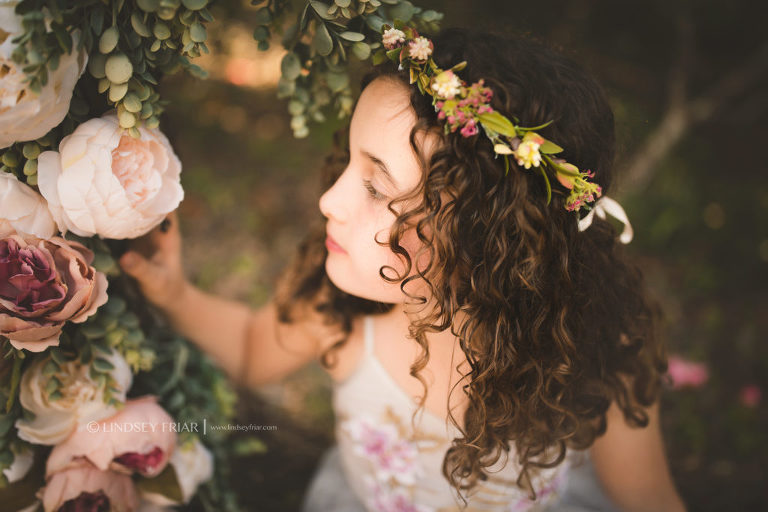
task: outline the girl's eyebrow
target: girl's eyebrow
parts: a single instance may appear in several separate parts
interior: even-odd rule
[[[393,186],[399,188],[398,184],[394,177],[388,169],[385,163],[374,155],[367,151],[363,150],[362,149],[362,153],[372,161],[382,172],[388,179]]]

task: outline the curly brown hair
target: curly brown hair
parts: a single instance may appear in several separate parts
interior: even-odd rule
[[[577,231],[577,214],[564,208],[568,192],[553,178],[552,202],[547,206],[544,179],[535,173],[513,164],[507,175],[487,138],[444,134],[429,97],[412,87],[410,103],[418,119],[410,135],[412,149],[422,164],[422,179],[415,193],[419,205],[398,213],[392,205],[412,198],[395,198],[388,207],[397,216],[388,241],[391,250],[401,256],[407,268],[393,279],[391,266],[379,269],[382,279],[399,283],[402,290],[410,279],[424,280],[434,306],[411,324],[411,335],[422,347],[421,357],[411,366],[411,374],[425,384],[420,374],[429,359],[425,332],[452,329],[470,366],[460,384],[469,402],[461,425],[450,417],[463,436],[454,439],[444,458],[443,473],[457,490],[467,490],[488,476],[487,469],[509,453],[512,441],[522,470],[516,482],[535,499],[531,473],[563,462],[567,448],[586,449],[606,430],[606,412],[614,400],[630,425],[644,427],[650,421],[644,409],[657,401],[666,367],[666,349],[658,333],[660,309],[648,296],[639,267],[628,260],[612,223],[596,217],[587,231]],[[434,38],[436,64],[445,69],[464,60],[469,64],[460,74],[468,84],[483,78],[495,93],[491,107],[529,127],[552,121],[540,134],[566,149],[561,156],[581,169],[592,169],[605,195],[611,191],[614,151],[614,119],[601,87],[572,61],[536,41],[453,28]],[[325,272],[324,228],[319,223],[281,279],[276,297],[281,321],[290,322],[296,303],[310,304],[345,333],[322,357],[323,364],[332,365],[334,351],[346,342],[355,315],[388,311],[392,306],[352,296],[333,286]],[[412,267],[408,252],[399,243],[405,230],[413,225],[429,256],[429,264],[408,278]],[[349,159],[345,135],[340,133],[326,165],[326,188],[332,185]],[[418,147],[416,134],[427,131],[435,132],[442,141],[427,162]],[[365,76],[362,86],[382,77],[408,85],[407,74],[382,65]],[[458,311],[467,320],[457,323]]]

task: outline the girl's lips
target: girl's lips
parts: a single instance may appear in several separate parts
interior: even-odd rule
[[[346,253],[346,251],[329,235],[328,234],[325,243],[326,246],[329,251],[341,253]]]

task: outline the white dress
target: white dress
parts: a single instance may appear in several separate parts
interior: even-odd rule
[[[532,482],[537,498],[531,501],[529,493],[515,484],[520,468],[514,459],[514,445],[507,460],[501,459],[487,480],[479,482],[468,494],[466,507],[442,473],[443,458],[453,439],[459,435],[455,427],[429,411],[423,410],[411,421],[418,404],[393,379],[374,355],[373,317],[366,316],[364,320],[364,351],[357,368],[347,379],[333,386],[333,405],[336,416],[336,432],[337,446],[325,456],[305,498],[303,510],[307,512],[449,512],[463,510],[467,512],[581,511],[594,510],[609,512],[617,510],[602,493],[591,469],[587,451],[568,450],[564,461],[555,468],[542,469],[533,474]]]

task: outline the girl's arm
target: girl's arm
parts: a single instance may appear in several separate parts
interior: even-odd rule
[[[596,439],[589,451],[597,474],[607,494],[624,512],[685,512],[686,508],[675,487],[670,474],[664,450],[659,420],[659,401],[646,410],[649,417],[649,424],[644,428],[633,428],[626,424],[621,410],[614,401],[607,413],[607,429],[604,435]]]
[[[131,249],[121,257],[120,264],[124,271],[136,280],[146,298],[166,314],[173,327],[207,353],[226,373],[240,384],[250,387],[277,380],[319,356],[325,348],[333,343],[333,332],[323,324],[319,315],[307,306],[293,324],[278,323],[275,306],[271,302],[254,311],[244,304],[205,293],[189,283],[184,274],[181,261],[181,238],[178,226],[178,218],[175,212],[168,217],[170,228],[164,231],[158,227],[140,239],[132,241]]]

